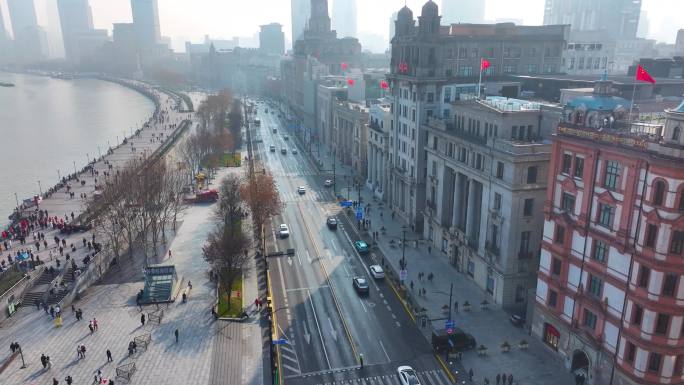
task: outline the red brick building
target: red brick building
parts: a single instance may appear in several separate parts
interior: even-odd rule
[[[684,384],[684,132],[684,103],[677,108],[666,112],[665,124],[628,123],[629,101],[608,95],[610,82],[599,82],[594,96],[578,98],[568,103],[553,143],[545,213],[545,221],[536,294],[536,308],[531,331],[566,360],[566,367],[577,375],[585,377],[584,384]]]

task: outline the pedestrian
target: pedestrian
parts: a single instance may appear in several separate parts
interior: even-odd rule
[[[40,310],[40,301],[37,297],[34,301],[35,306],[36,304],[37,310]]]
[[[255,307],[258,311],[260,307],[260,302],[259,298],[256,298],[254,302]]]
[[[428,246],[428,252],[431,256],[431,252],[432,248],[431,246]]]
[[[470,368],[468,373],[469,377],[469,381],[472,381],[473,379],[474,373],[472,368]]]
[[[85,358],[86,349],[85,345],[81,345],[81,349],[82,357]]]
[[[44,369],[46,369],[47,365],[47,360],[45,354],[42,354],[40,358],[41,363]]]
[[[113,360],[111,351],[108,348],[106,351],[107,358],[107,362],[112,362]]]
[[[53,385],[59,385],[59,381],[55,378],[53,376]]]
[[[94,331],[94,328],[91,320],[88,325],[89,331],[90,329],[91,335]]]
[[[170,249],[168,251],[168,258],[170,259],[172,257],[172,253]]]
[[[498,385],[500,384],[501,376],[501,375],[497,373],[496,378],[496,384]],[[505,376],[504,378],[504,383],[505,381]]]
[[[143,313],[141,316],[141,325],[144,326],[145,324],[145,316]]]
[[[94,329],[97,330],[98,330],[98,322],[96,318],[93,318],[93,321],[92,321]]]
[[[414,283],[411,279],[410,283],[410,287],[412,291],[414,288]]]
[[[48,370],[49,369],[51,369],[51,363],[50,356],[46,356],[46,361]]]
[[[77,348],[77,357],[79,358],[83,358],[82,355],[81,349],[81,345],[78,345]]]
[[[65,379],[65,380],[67,384],[68,385],[72,385],[73,381],[72,377],[69,374]]]
[[[512,385],[513,381],[513,377],[511,373],[509,373],[508,378],[508,385]]]
[[[176,328],[174,332],[176,343],[178,343],[179,339],[179,330],[177,329]]]
[[[98,381],[102,381],[102,371],[99,369],[97,369],[96,374],[97,375],[95,375]]]

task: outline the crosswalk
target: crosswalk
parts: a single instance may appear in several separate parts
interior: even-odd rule
[[[315,385],[399,385],[401,383],[396,373],[381,375],[337,380],[330,382],[319,382]],[[421,385],[451,385],[450,381],[444,372],[440,370],[429,370],[416,372]]]

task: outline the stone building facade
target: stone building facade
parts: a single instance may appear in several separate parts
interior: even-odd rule
[[[354,177],[361,181],[365,179],[367,167],[368,126],[369,120],[369,112],[368,108],[361,104],[347,101],[336,100],[333,112],[333,140],[332,147],[335,152],[335,156],[341,163],[352,167],[354,173]]]

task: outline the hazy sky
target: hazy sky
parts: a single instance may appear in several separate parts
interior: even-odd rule
[[[158,0],[162,35],[171,37],[174,41],[174,46],[187,39],[198,41],[206,34],[216,37],[251,36],[258,31],[259,25],[274,22],[283,23],[286,39],[290,40],[290,0]],[[647,12],[649,21],[649,37],[670,43],[674,42],[677,29],[684,28],[684,22],[681,17],[684,13],[684,0],[643,0],[641,9]],[[387,38],[388,34],[389,16],[404,5],[404,0],[358,0],[358,31],[377,34]],[[486,0],[485,18],[492,21],[498,18],[509,18],[522,19],[525,24],[542,24],[543,18],[544,0]],[[111,30],[113,22],[131,22],[130,0],[90,0],[95,27]],[[46,5],[57,0],[35,0],[40,22],[47,25]],[[418,14],[425,0],[406,0],[407,5],[414,11],[414,15]],[[6,0],[0,0],[5,18],[7,18]]]

